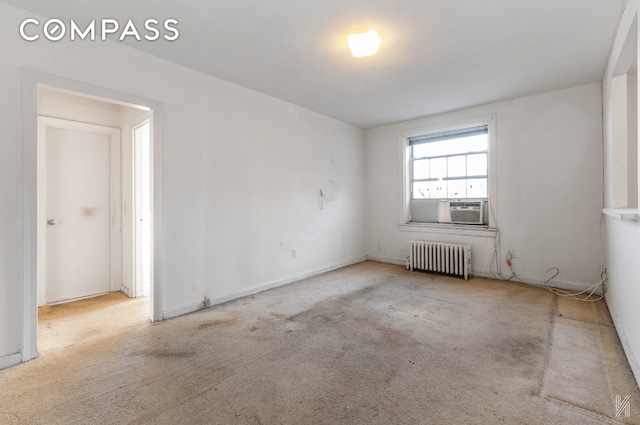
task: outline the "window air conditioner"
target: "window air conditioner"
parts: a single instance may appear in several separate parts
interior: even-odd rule
[[[484,210],[483,205],[483,201],[474,201],[470,202],[456,201],[450,201],[450,215],[451,223],[462,224],[484,224],[483,213]]]

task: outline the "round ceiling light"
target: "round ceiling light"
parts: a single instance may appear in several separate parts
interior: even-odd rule
[[[372,29],[366,32],[348,35],[347,41],[352,54],[355,57],[362,57],[374,55],[378,52],[381,41],[380,37],[375,29]]]

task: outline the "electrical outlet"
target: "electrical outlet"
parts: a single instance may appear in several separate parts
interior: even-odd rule
[[[377,244],[377,249],[380,250],[382,250],[382,246],[380,242]]]
[[[296,259],[296,251],[297,250],[293,249],[291,251],[291,257],[292,259]]]

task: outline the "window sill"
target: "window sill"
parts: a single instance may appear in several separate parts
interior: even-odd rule
[[[497,234],[498,229],[486,226],[470,225],[463,225],[440,223],[407,223],[398,225],[401,231],[412,232],[439,234],[460,235],[467,236],[484,237],[495,238]]]
[[[638,209],[628,208],[630,209],[603,209],[604,214],[620,220],[631,221],[639,221],[639,213]]]

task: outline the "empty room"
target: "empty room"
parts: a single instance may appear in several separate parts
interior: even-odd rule
[[[0,424],[640,424],[640,274],[638,26],[640,0],[504,0],[188,1],[0,0],[0,248]]]

